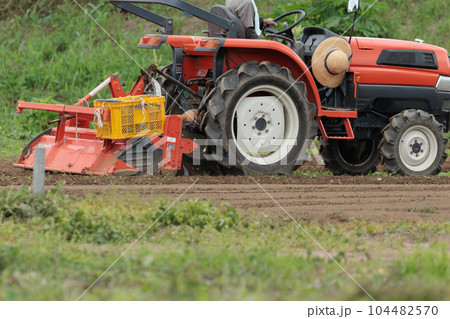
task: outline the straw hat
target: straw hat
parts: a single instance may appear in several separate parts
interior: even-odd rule
[[[346,70],[349,68],[352,56],[352,52],[351,47],[345,39],[338,37],[332,37],[324,40],[318,45],[312,57],[312,71],[317,81],[324,86],[331,88],[338,87],[344,79]]]

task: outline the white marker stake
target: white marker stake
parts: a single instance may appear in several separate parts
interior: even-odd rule
[[[33,184],[32,186],[33,194],[37,195],[41,195],[44,194],[45,172],[45,148],[37,148],[36,147],[35,152],[33,171]]]

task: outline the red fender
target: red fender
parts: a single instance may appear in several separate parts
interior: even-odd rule
[[[320,97],[313,77],[310,71],[304,62],[294,51],[284,44],[275,41],[263,40],[242,39],[226,38],[209,38],[188,36],[172,35],[152,35],[150,34],[143,37],[139,44],[138,48],[156,49],[160,48],[163,44],[168,44],[176,48],[183,48],[184,53],[186,53],[183,57],[183,77],[186,79],[202,77],[208,69],[213,69],[215,59],[225,50],[229,64],[223,63],[222,73],[228,71],[228,66],[231,69],[245,62],[254,61],[260,62],[267,61],[286,67],[291,71],[294,78],[305,83],[307,88],[307,97],[310,102],[316,105],[316,115],[321,116],[321,108]]]

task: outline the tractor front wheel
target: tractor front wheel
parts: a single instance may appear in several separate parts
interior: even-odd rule
[[[304,162],[307,156],[306,151],[316,134],[314,115],[314,105],[308,102],[306,98],[306,88],[304,82],[296,82],[288,69],[268,62],[247,62],[234,69],[229,71],[218,78],[217,84],[207,105],[208,115],[204,132],[210,140],[216,144],[216,153],[221,155],[220,163],[226,166],[236,166],[241,169],[247,174],[289,174]]]
[[[447,157],[446,149],[447,139],[444,135],[442,125],[430,114],[421,110],[406,110],[390,119],[390,123],[383,131],[383,137],[380,146],[380,151],[383,157],[384,164],[388,171],[398,173],[403,175],[418,176],[433,175],[437,174],[442,170],[441,166]]]

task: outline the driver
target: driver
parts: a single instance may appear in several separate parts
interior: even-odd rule
[[[258,10],[254,0],[226,0],[226,7],[229,9],[237,16],[244,26],[246,38],[251,39],[260,39],[261,29],[267,26],[276,26],[277,24],[272,18],[264,19],[258,15]]]

